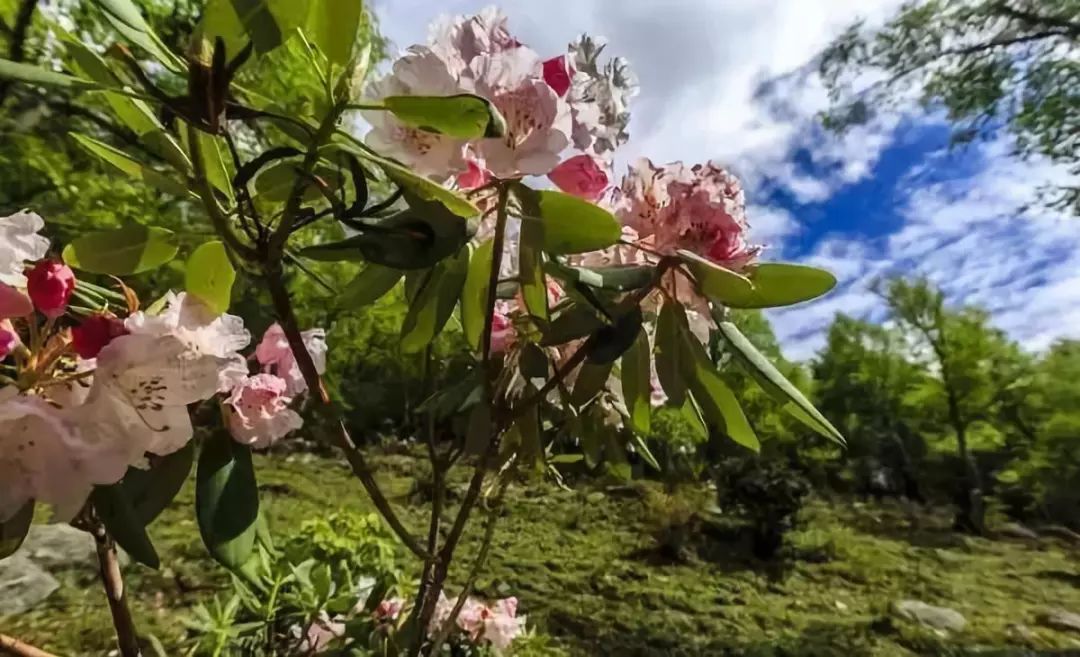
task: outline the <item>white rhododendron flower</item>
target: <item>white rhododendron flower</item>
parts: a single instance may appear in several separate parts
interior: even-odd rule
[[[283,378],[269,374],[258,374],[247,378],[235,388],[227,402],[230,408],[228,427],[232,436],[237,442],[259,449],[267,448],[291,432],[302,427],[303,421],[299,414],[288,407],[292,400],[287,394],[288,384]]]
[[[26,279],[23,272],[27,261],[38,261],[47,254],[49,246],[48,239],[38,234],[44,227],[44,221],[38,214],[27,212],[20,212],[6,217],[0,217],[0,282],[17,287],[25,287]]]
[[[285,380],[287,384],[286,394],[292,398],[305,392],[308,388],[285,334],[280,325],[275,323],[265,333],[260,343],[256,348],[255,354],[264,371],[273,373]],[[325,329],[312,329],[301,333],[307,351],[310,355],[319,374],[325,374],[326,368],[327,346],[325,340]]]
[[[520,47],[522,44],[509,33],[507,16],[497,7],[490,6],[473,16],[443,16],[436,20],[429,29],[429,42],[433,51],[447,63],[448,67],[454,74],[459,76],[468,69],[471,62],[481,55],[497,53]]]
[[[95,484],[112,484],[122,477],[128,466],[122,443],[91,443],[69,416],[40,397],[20,394],[14,387],[0,389],[0,512],[0,522],[8,520],[30,500],[52,505],[57,518],[66,520],[76,515]]]
[[[150,315],[138,311],[125,320],[125,327],[132,335],[145,335],[157,337],[174,336],[185,345],[189,357],[207,356],[215,358],[219,376],[218,392],[227,393],[248,374],[246,360],[238,352],[250,344],[251,338],[240,317],[226,314],[217,315],[207,306],[195,297],[187,294],[168,292],[165,309],[158,315]]]
[[[606,45],[603,40],[582,35],[578,40],[570,45],[569,64],[572,74],[568,98],[573,113],[573,138],[575,147],[581,150],[598,154],[610,153],[628,141],[629,100],[638,94],[639,88],[637,79],[624,58],[615,57],[602,66],[598,59]]]
[[[388,111],[364,111],[363,116],[372,126],[365,140],[369,146],[410,166],[422,175],[441,180],[466,169],[464,141],[406,125]],[[366,100],[378,100],[390,96],[406,95],[419,96],[449,96],[464,92],[457,76],[448,69],[446,61],[425,46],[414,46],[402,57],[395,62],[389,75],[372,83],[365,92]]]

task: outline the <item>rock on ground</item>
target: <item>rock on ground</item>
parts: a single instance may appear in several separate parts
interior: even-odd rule
[[[91,535],[66,524],[33,525],[26,539],[18,553],[28,558],[48,570],[73,567],[97,572],[98,566],[95,542]],[[121,564],[126,563],[126,555],[121,552],[120,557]]]
[[[44,600],[59,588],[59,582],[48,573],[26,557],[19,555],[15,555],[0,561],[0,616],[23,613]]]
[[[1038,621],[1044,626],[1061,631],[1080,633],[1080,614],[1074,613],[1061,609],[1051,609],[1039,615]]]
[[[893,610],[896,615],[905,619],[933,629],[957,632],[962,631],[967,623],[966,618],[959,612],[953,609],[945,607],[938,607],[916,600],[901,600],[893,604]]]

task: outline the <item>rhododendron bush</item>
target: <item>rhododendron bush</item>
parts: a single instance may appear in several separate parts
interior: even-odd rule
[[[96,0],[116,39],[103,54],[71,43],[71,66],[63,73],[0,60],[0,76],[105,95],[114,114],[172,167],[157,166],[85,134],[71,138],[118,171],[198,205],[205,224],[184,236],[154,225],[154,218],[59,245],[43,237],[44,221],[30,210],[0,219],[0,555],[17,549],[37,504],[99,538],[106,559],[115,541],[144,566],[160,565],[146,529],[190,475],[195,478],[198,527],[210,555],[257,591],[264,585],[261,565],[273,551],[259,505],[252,454],[300,432],[336,445],[388,526],[416,560],[418,586],[369,601],[362,632],[349,614],[310,626],[309,652],[377,644],[382,653],[433,654],[444,641],[466,641],[504,655],[524,626],[515,600],[481,601],[472,596],[504,490],[536,476],[559,476],[553,454],[578,453],[592,470],[623,474],[630,456],[655,465],[645,442],[655,408],[666,404],[717,435],[756,451],[760,442],[718,369],[709,345],[717,342],[795,416],[830,440],[842,437],[726,319],[727,309],[786,306],[826,294],[836,279],[815,268],[762,261],[763,249],[750,240],[745,194],[736,176],[717,164],[633,162],[620,177],[614,163],[629,136],[630,108],[638,86],[628,64],[593,37],[577,37],[563,52],[538,53],[516,38],[499,9],[434,21],[427,43],[411,46],[380,75],[370,69],[367,49],[357,48],[360,4],[324,0],[209,2],[187,53],[171,52],[151,30],[131,0]],[[449,325],[460,325],[472,370],[413,407],[433,468],[430,528],[422,533],[406,526],[382,490],[324,383],[328,345],[323,328],[299,325],[288,282],[319,261],[364,263],[355,280],[319,280],[331,305],[343,298],[360,309],[402,285],[409,308],[401,327],[400,351],[426,360],[426,372],[439,372],[430,345]],[[322,84],[320,96],[295,102],[258,96],[232,80],[250,61],[299,42]],[[228,309],[238,272],[267,292],[273,325],[256,339]],[[185,289],[142,300],[123,280],[178,260],[186,267]],[[117,572],[108,577],[122,654],[138,652]],[[475,556],[457,554],[465,527],[486,507],[487,542]],[[471,480],[459,504],[448,506],[445,481],[452,468],[470,469]],[[457,557],[472,561],[462,590],[446,593],[447,570]],[[263,152],[250,148],[253,129],[276,144]]]

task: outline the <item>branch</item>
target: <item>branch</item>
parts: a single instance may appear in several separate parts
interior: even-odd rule
[[[58,657],[58,656],[44,651],[23,642],[13,637],[0,633],[0,654],[9,654],[15,657]]]
[[[25,57],[25,44],[32,21],[33,15],[37,5],[37,0],[23,0],[15,19],[11,33],[11,41],[8,54],[8,60],[15,62],[22,62]],[[4,103],[9,92],[12,81],[11,79],[0,80],[0,106]]]
[[[304,344],[292,304],[283,280],[280,265],[267,272],[266,278],[277,316],[280,322],[296,361],[311,394],[327,409],[333,409],[334,405],[328,394],[309,352]],[[360,480],[375,506],[391,528],[409,550],[422,559],[429,560],[433,557],[410,532],[401,521],[380,488],[363,454],[353,441],[343,421],[337,419],[334,428],[336,442],[345,455],[355,476]]]
[[[127,604],[126,593],[120,569],[115,543],[100,522],[95,520],[90,530],[95,540],[101,579],[105,589],[117,637],[121,657],[142,657],[135,626]]]

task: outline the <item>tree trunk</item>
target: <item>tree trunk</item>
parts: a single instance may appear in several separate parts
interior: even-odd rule
[[[955,522],[957,528],[977,534],[985,534],[985,507],[981,482],[981,477],[977,466],[972,459],[967,446],[966,426],[957,419],[954,423],[957,435],[958,449],[962,469],[958,494],[958,502],[960,510]]]

